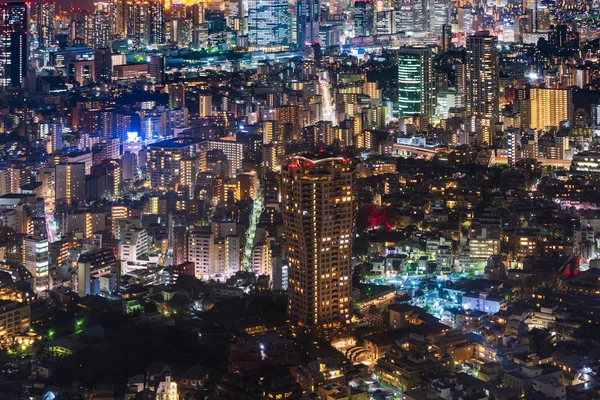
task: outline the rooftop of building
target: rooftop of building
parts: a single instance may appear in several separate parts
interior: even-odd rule
[[[561,369],[548,364],[541,364],[536,366],[524,366],[519,370],[507,371],[506,374],[518,379],[524,380],[535,379],[540,379],[541,377],[561,371]]]
[[[426,314],[427,312],[426,310],[420,307],[407,304],[395,303],[396,304],[392,304],[387,308],[391,311],[402,313],[411,311],[417,313],[422,314]]]
[[[149,148],[182,148],[194,145],[200,143],[200,139],[191,138],[185,137],[187,138],[180,138],[170,139],[158,142],[148,145]]]
[[[210,369],[202,365],[197,365],[192,367],[184,372],[178,376],[179,379],[190,380],[200,380],[206,378],[209,373],[210,373]]]
[[[599,394],[600,392],[600,382],[593,381],[589,382],[585,382],[577,385],[567,386],[567,392],[576,395],[581,394],[587,392]],[[591,398],[593,397],[588,397]]]
[[[26,305],[15,301],[7,300],[0,300],[0,313],[11,311],[21,306],[25,306]]]
[[[564,386],[558,379],[553,377],[542,376],[538,378],[536,378],[533,380],[541,383],[546,386],[551,386],[554,388],[560,388]]]

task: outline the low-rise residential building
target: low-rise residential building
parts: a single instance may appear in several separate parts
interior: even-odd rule
[[[298,372],[298,382],[304,390],[316,392],[321,386],[328,385],[346,385],[346,378],[339,364],[332,358],[324,358],[324,359],[312,361],[306,366],[301,368]]]
[[[502,310],[506,309],[506,301],[502,296],[490,294],[486,292],[482,292],[478,294],[466,294],[462,296],[462,305],[464,309],[469,310],[475,310],[487,313],[488,314],[494,314]]]
[[[417,335],[410,335],[408,339],[395,345],[386,353],[384,357],[378,360],[375,370],[381,381],[404,391],[416,388],[420,383],[421,378],[424,374],[428,374],[436,372],[447,372],[453,370],[454,364],[451,357],[443,354],[438,346],[423,338]]]
[[[566,400],[567,398],[566,387],[557,379],[543,376],[539,378],[534,379],[532,385],[533,391],[541,393],[547,398],[559,400]]]
[[[0,341],[6,344],[12,343],[16,336],[29,330],[30,326],[30,305],[8,300],[0,300]]]

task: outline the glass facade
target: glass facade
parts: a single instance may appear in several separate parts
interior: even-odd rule
[[[408,48],[401,51],[398,57],[398,98],[400,118],[406,118],[421,114],[431,116],[435,102],[433,75],[432,56],[431,48]]]
[[[290,39],[290,29],[288,9],[288,2],[283,0],[249,0],[248,5],[248,40],[251,47],[261,48],[265,48],[289,45]]]

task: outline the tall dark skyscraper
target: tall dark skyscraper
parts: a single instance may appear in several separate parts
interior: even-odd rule
[[[112,59],[111,52],[110,48],[97,48],[95,51],[95,82],[106,82],[110,81],[112,68]]]
[[[166,39],[166,30],[165,7],[163,2],[155,0],[144,2],[127,1],[124,6],[127,36],[131,41],[132,48],[137,48],[147,46],[156,46],[164,44]]]
[[[443,24],[441,30],[441,51],[444,53],[450,50],[452,46],[452,34],[451,25],[447,24]]]
[[[19,86],[23,80],[27,73],[28,31],[28,22],[27,11],[28,7],[26,3],[1,3],[0,9],[0,87]]]
[[[297,4],[297,44],[299,48],[303,48],[319,42],[319,0],[299,0]]]
[[[288,314],[292,320],[301,325],[328,327],[346,323],[350,318],[351,276],[351,250],[353,239],[353,227],[355,214],[354,197],[354,166],[352,162],[342,157],[334,157],[324,154],[306,154],[289,158],[282,171],[282,206],[286,248],[289,264],[289,283]]]
[[[54,30],[54,26],[56,15],[56,4],[52,2],[44,2],[39,5],[39,13],[38,34],[39,46],[43,48],[51,46],[54,42],[54,38],[55,34]]]
[[[149,29],[149,45],[160,45],[165,43],[165,7],[163,2],[159,0],[156,0],[149,2],[149,16],[150,20]]]
[[[551,47],[556,51],[574,51],[578,50],[580,46],[579,44],[580,40],[579,33],[577,32],[570,31],[566,25],[557,25],[549,34],[549,42]]]
[[[369,36],[375,33],[375,26],[374,11],[375,13],[374,2],[371,0],[359,0],[354,3],[355,12],[354,16],[354,20],[355,34],[358,37]]]
[[[498,41],[496,36],[492,36],[488,31],[481,31],[467,38],[467,76],[468,88],[467,99],[468,111],[473,115],[488,118],[498,118],[499,114],[499,78]]]

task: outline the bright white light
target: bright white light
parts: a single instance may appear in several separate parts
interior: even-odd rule
[[[138,133],[136,132],[127,132],[127,142],[133,143],[131,142],[137,142],[138,140]]]

